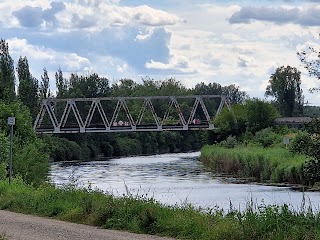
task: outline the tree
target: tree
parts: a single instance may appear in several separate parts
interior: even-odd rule
[[[76,74],[71,74],[69,81],[68,97],[85,97],[89,98],[98,97],[105,97],[109,96],[110,92],[109,82],[107,78],[99,77],[99,75],[95,73],[87,76],[79,76]]]
[[[43,70],[44,72],[42,76],[41,75],[41,80],[39,90],[40,98],[42,99],[49,98],[51,95],[49,87],[49,80],[48,73],[45,67]]]
[[[57,91],[57,98],[62,98],[66,97],[66,96],[68,89],[69,84],[68,83],[66,79],[64,79],[62,71],[60,67],[56,73],[55,72],[55,76]]]
[[[228,86],[222,87],[222,94],[227,96],[231,104],[241,104],[245,102],[245,101],[248,97],[247,93],[243,91],[240,91],[239,87],[233,84]]]
[[[215,126],[219,129],[217,129],[218,136],[218,140],[222,140],[226,139],[229,135],[236,136],[243,133],[244,133],[246,129],[247,117],[246,111],[247,111],[246,105],[242,104],[236,104],[232,106],[232,112],[225,108],[222,111],[217,117],[214,122]]]
[[[276,69],[275,73],[270,76],[269,84],[266,89],[265,95],[275,97],[275,102],[279,111],[282,116],[287,116],[289,117],[302,114],[303,106],[303,99],[302,90],[300,86],[301,84],[301,72],[296,69],[296,68],[288,66],[286,67],[283,66]]]
[[[137,83],[130,79],[121,79],[117,82],[119,83],[114,83],[112,86],[112,95],[115,96],[119,97],[120,96],[132,96],[135,91],[136,87],[137,87]]]
[[[8,44],[4,41],[6,40],[1,39],[0,42],[0,100],[4,100],[5,102],[9,102],[15,99],[15,79],[14,66],[14,62],[11,57],[9,53],[9,51]]]
[[[202,82],[197,84],[196,84],[194,89],[193,90],[196,95],[220,95],[222,92],[222,88],[220,84],[216,83],[210,83],[206,85],[206,84]]]
[[[265,128],[272,126],[274,121],[278,116],[279,115],[275,107],[271,104],[267,102],[263,101],[259,99],[251,99],[253,100],[248,100],[245,105],[246,105],[247,126],[248,130],[254,133]]]
[[[186,87],[179,81],[173,78],[170,78],[159,82],[158,84],[160,85],[159,91],[159,95],[164,95],[169,96],[173,95],[174,96],[185,95],[188,91]]]
[[[313,76],[320,80],[320,50],[315,48],[316,47],[309,47],[307,51],[305,50],[302,51],[297,53],[300,58],[300,59],[304,66],[308,71],[310,76]],[[319,91],[320,89],[320,88],[312,88],[314,89],[310,89],[312,93],[312,91]]]
[[[20,57],[18,62],[17,71],[19,81],[18,92],[18,97],[21,102],[28,107],[33,118],[35,118],[35,117],[37,113],[39,103],[38,84],[38,80],[32,76],[29,70],[29,66],[28,61],[26,57]]]

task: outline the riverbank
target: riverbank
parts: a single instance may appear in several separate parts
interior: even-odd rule
[[[320,239],[320,216],[307,208],[296,211],[290,209],[288,205],[278,206],[271,206],[259,205],[249,202],[245,211],[241,211],[231,208],[227,214],[218,209],[197,209],[190,205],[178,206],[167,206],[159,203],[154,200],[140,197],[124,196],[120,198],[105,194],[99,190],[85,189],[79,189],[72,185],[67,185],[60,189],[48,184],[42,185],[37,188],[26,184],[20,179],[14,179],[11,185],[4,181],[0,181],[0,208],[11,211],[48,217],[71,222],[91,225],[109,229],[124,230],[137,233],[143,233],[185,239],[273,239]]]
[[[228,148],[216,145],[206,145],[201,150],[200,161],[213,172],[223,173],[231,175],[237,178],[247,178],[266,184],[292,186],[299,188],[305,185],[303,166],[306,161],[308,161],[308,157],[301,154],[295,154],[284,148],[278,147],[272,147],[266,148],[255,146],[249,146],[239,145],[232,148]]]

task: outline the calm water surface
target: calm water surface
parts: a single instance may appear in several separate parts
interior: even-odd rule
[[[189,203],[195,206],[207,208],[219,207],[226,210],[230,209],[230,201],[235,208],[244,209],[249,200],[255,203],[270,205],[287,203],[296,209],[300,209],[304,198],[308,206],[311,205],[317,211],[320,205],[320,193],[316,192],[308,192],[304,194],[300,192],[294,191],[286,187],[263,186],[254,184],[240,184],[228,183],[224,178],[218,177],[207,171],[198,160],[200,153],[167,154],[151,156],[133,157],[114,159],[103,161],[87,162],[67,164],[63,163],[53,163],[51,166],[51,178],[54,183],[58,185],[70,183],[70,179],[77,179],[77,183],[83,186],[92,186],[119,196],[126,194],[145,196],[154,198],[163,203],[172,205]]]

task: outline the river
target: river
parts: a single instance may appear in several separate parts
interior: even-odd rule
[[[251,202],[256,205],[281,205],[285,203],[297,210],[301,209],[302,203],[306,202],[305,207],[311,206],[315,210],[319,210],[320,193],[316,192],[309,192],[303,193],[294,191],[287,187],[282,187],[266,186],[254,184],[239,184],[233,183],[224,177],[219,177],[207,171],[198,159],[200,152],[193,153],[165,154],[160,155],[132,157],[111,159],[100,161],[72,163],[52,163],[50,174],[51,181],[57,185],[61,185],[70,183],[75,183],[79,186],[97,188],[106,192],[119,196],[130,194],[134,196],[143,196],[149,198],[153,198],[165,204],[174,205],[192,204],[195,207],[224,209],[225,211],[230,209],[230,204],[237,209],[245,209],[248,202]]]

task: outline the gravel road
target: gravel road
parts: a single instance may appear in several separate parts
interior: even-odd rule
[[[136,234],[120,231],[100,229],[95,227],[84,225],[71,223],[50,219],[5,211],[0,211],[0,234],[4,234],[9,240],[136,240],[174,240],[171,238],[164,238],[148,235]]]

